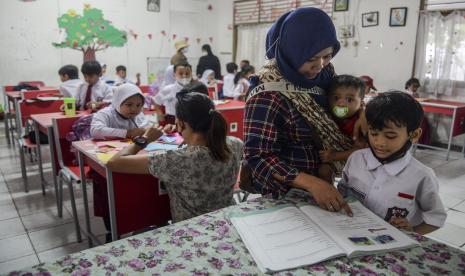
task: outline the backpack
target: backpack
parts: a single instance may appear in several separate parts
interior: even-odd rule
[[[70,142],[82,140],[86,140],[91,139],[90,130],[91,125],[93,116],[93,114],[89,114],[81,117],[72,125],[72,129],[66,136],[66,140]]]

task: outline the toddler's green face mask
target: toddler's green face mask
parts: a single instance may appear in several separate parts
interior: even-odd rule
[[[339,118],[343,118],[346,117],[349,112],[349,108],[346,106],[340,107],[342,106],[335,106],[332,110],[333,114],[337,117]]]

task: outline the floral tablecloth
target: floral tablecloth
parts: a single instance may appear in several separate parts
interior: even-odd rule
[[[236,207],[245,212],[262,209],[282,204],[295,203],[310,200],[306,194],[293,191],[283,200],[260,198],[172,225],[73,254],[62,257],[53,262],[41,264],[25,269],[10,272],[9,275],[159,275],[253,275],[261,274],[238,234],[228,220],[226,215]],[[456,275],[465,274],[465,253],[441,243],[436,242],[422,236],[412,234],[412,237],[421,242],[421,247],[375,256],[368,256],[354,259],[340,258],[294,270],[278,273],[278,275],[310,275],[314,274],[337,275],[343,274],[360,275]]]

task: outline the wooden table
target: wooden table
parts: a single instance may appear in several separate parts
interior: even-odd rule
[[[48,136],[50,154],[52,170],[52,175],[56,198],[57,203],[58,215],[60,217],[62,217],[62,208],[60,208],[60,202],[58,190],[58,183],[57,179],[58,171],[59,166],[56,154],[56,150],[52,120],[54,118],[58,119],[61,118],[69,118],[62,112],[53,112],[55,113],[35,114],[31,115],[31,119],[33,120],[34,124],[35,133],[38,156],[38,163],[42,186],[47,183],[44,177],[43,168],[43,162],[41,153],[40,136],[40,132]],[[90,113],[86,111],[78,111],[75,116],[81,117]]]
[[[10,275],[37,275],[64,275],[229,275],[262,275],[239,235],[228,219],[228,213],[232,211],[248,212],[270,208],[279,205],[309,202],[309,195],[299,191],[292,191],[282,200],[259,198],[171,225],[77,253],[62,257],[50,262],[12,272]],[[419,242],[421,246],[410,249],[350,259],[341,257],[313,265],[278,273],[276,275],[415,275],[465,275],[465,253],[459,250],[416,234],[409,235]]]
[[[97,142],[90,140],[78,141],[72,143],[73,147],[78,151],[78,158],[81,175],[81,181],[83,192],[86,195],[86,182],[84,168],[85,164],[107,179],[108,200],[110,215],[112,240],[117,240],[120,234],[142,229],[152,225],[161,225],[167,222],[171,217],[168,195],[161,192],[159,185],[158,179],[150,175],[144,175],[117,173],[113,172],[100,160],[96,157]],[[91,230],[89,213],[86,207],[86,230],[89,235],[89,241],[94,237]]]
[[[434,99],[425,99],[420,101],[419,101],[422,106],[425,113],[429,113],[438,114],[445,116],[451,116],[451,127],[449,133],[448,142],[446,152],[446,160],[450,159],[449,158],[451,145],[453,137],[461,135],[465,133],[465,103],[462,102],[446,101]],[[419,145],[427,148],[431,148],[435,149],[444,150],[443,148],[436,147],[428,145],[418,144]],[[462,147],[462,156],[465,152],[465,143]]]

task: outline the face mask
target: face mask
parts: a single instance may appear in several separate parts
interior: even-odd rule
[[[192,79],[191,77],[187,78],[183,78],[177,79],[178,83],[182,85],[183,86],[184,86],[190,83]]]
[[[387,164],[403,157],[404,157],[409,150],[412,145],[412,141],[410,139],[397,151],[392,154],[386,158],[378,158],[373,150],[369,141],[369,138],[368,140],[368,144],[372,153],[377,160],[382,164]]]
[[[335,116],[339,118],[344,118],[349,112],[349,108],[346,106],[342,107],[338,106],[335,106],[332,111]]]
[[[188,47],[186,47],[182,49],[181,52],[185,54],[188,52]]]

